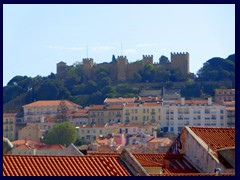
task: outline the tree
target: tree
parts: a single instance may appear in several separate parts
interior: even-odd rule
[[[49,144],[60,144],[65,146],[69,146],[72,143],[76,142],[77,138],[77,131],[75,127],[69,122],[62,122],[54,125],[52,129],[47,133],[44,139],[44,143]]]
[[[159,59],[160,64],[170,63],[169,59],[165,56],[162,55]]]
[[[68,108],[65,101],[62,100],[59,104],[59,105],[57,109],[57,113],[56,117],[58,121],[63,122],[63,121],[67,121],[67,114]]]

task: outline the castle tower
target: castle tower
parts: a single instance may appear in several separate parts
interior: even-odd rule
[[[179,69],[182,73],[182,74],[186,80],[188,77],[190,72],[189,71],[189,54],[188,52],[184,53],[185,52],[181,53],[177,53],[173,52],[175,53],[171,53],[171,68],[174,69]]]
[[[92,73],[92,69],[94,65],[94,62],[92,58],[83,58],[83,70],[84,74],[88,77],[86,78],[91,78]]]
[[[66,76],[68,65],[67,67],[66,63],[61,61],[62,62],[57,63],[57,75],[56,73],[57,77],[61,78]]]
[[[127,80],[127,74],[128,60],[126,56],[118,56],[117,61],[117,80],[121,80],[119,81],[123,80],[123,81]]]
[[[145,66],[147,64],[153,64],[153,55],[143,55],[143,66]]]

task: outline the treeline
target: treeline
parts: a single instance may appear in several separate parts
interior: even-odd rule
[[[184,79],[179,70],[165,70],[160,66],[146,65],[144,69],[134,74],[134,79],[130,82],[116,82],[111,79],[109,70],[102,68],[95,72],[93,79],[87,79],[81,70],[77,66],[73,66],[67,73],[66,77],[60,79],[53,73],[45,77],[39,76],[34,77],[18,76],[13,77],[3,89],[3,96],[4,112],[13,112],[20,111],[22,105],[38,100],[46,100],[67,99],[83,106],[86,106],[92,104],[101,104],[106,97],[133,97],[138,95],[141,89],[142,88],[132,85],[135,83],[142,83],[147,85],[144,88],[148,86],[148,82],[159,83],[164,84],[165,87],[171,88],[172,85],[177,82],[181,82],[185,85],[181,89],[182,96],[187,97],[199,97],[213,95],[215,88],[219,88],[219,86],[200,83],[198,82],[211,81],[217,82],[215,81],[229,80],[234,81],[235,77],[235,54],[229,56],[225,59],[221,58],[213,58],[207,61],[197,73],[193,79]]]

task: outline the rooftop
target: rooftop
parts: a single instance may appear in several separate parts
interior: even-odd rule
[[[62,100],[39,100],[41,101],[37,101],[29,104],[27,104],[22,107],[33,107],[48,106],[59,106],[60,102],[62,102]],[[63,100],[66,104],[68,106],[79,106],[79,105],[67,100]]]
[[[14,155],[4,155],[3,160],[3,176],[130,176],[130,174],[127,170],[116,156],[46,156]]]

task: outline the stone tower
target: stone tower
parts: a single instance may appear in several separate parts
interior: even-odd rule
[[[83,68],[83,71],[87,78],[90,79],[92,75],[92,71],[94,64],[94,62],[92,58],[83,58],[83,66],[82,64]]]
[[[60,61],[62,62],[57,63],[57,77],[61,78],[65,77],[67,73],[68,67],[65,62]]]
[[[126,56],[118,56],[117,61],[117,80],[123,81],[127,80],[127,74],[128,60]]]
[[[143,66],[147,65],[148,64],[153,64],[153,55],[143,55]]]
[[[189,54],[188,52],[184,53],[183,51],[183,53],[179,52],[181,53],[177,53],[173,52],[175,53],[171,53],[171,68],[174,69],[179,69],[182,73],[183,77],[187,79],[189,75],[190,71],[189,73]]]

